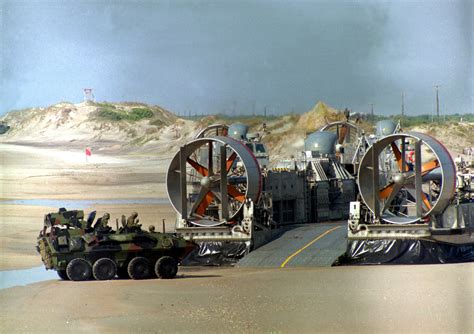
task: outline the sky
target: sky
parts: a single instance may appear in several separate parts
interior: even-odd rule
[[[0,114],[16,109],[47,106],[61,101],[82,102],[84,88],[92,88],[97,101],[135,101],[158,105],[178,114],[205,114],[226,113],[232,115],[262,113],[277,114],[308,111],[320,100],[336,108],[348,108],[356,112],[368,112],[372,103],[375,114],[400,114],[402,92],[404,96],[406,115],[429,114],[435,110],[435,85],[439,85],[440,113],[473,113],[473,6],[471,0],[357,1],[262,1],[258,0],[248,1],[154,1],[60,0],[42,1],[0,0],[0,65],[1,73]]]

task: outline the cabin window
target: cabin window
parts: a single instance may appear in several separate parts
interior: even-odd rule
[[[264,153],[266,152],[265,147],[263,144],[257,144],[255,145],[256,147],[256,153]]]

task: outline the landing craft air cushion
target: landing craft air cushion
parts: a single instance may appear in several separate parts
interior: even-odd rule
[[[337,124],[336,132],[322,131],[309,135],[305,142],[305,153],[293,159],[277,163],[275,168],[261,168],[250,150],[245,150],[245,129],[239,132],[240,127],[234,127],[237,137],[213,136],[204,137],[183,146],[171,163],[167,177],[168,194],[178,214],[177,229],[186,239],[204,242],[246,242],[249,251],[269,241],[264,235],[274,236],[273,231],[293,225],[338,220],[349,219],[348,238],[348,253],[361,240],[404,240],[422,237],[431,237],[432,246],[445,236],[449,240],[451,234],[460,234],[459,242],[461,249],[455,249],[451,261],[462,261],[473,258],[472,238],[466,238],[467,228],[473,219],[472,196],[459,202],[460,195],[453,192],[456,177],[451,158],[445,148],[435,139],[424,134],[414,133],[400,133],[399,125],[391,121],[381,121],[376,124],[376,134],[368,137],[351,127],[359,135],[354,151],[344,152],[344,145],[350,130],[347,124]],[[341,162],[345,153],[349,162],[357,168],[358,188],[354,178]],[[424,260],[417,256],[409,258],[412,263],[419,263]],[[362,201],[355,202],[359,187]]]
[[[355,179],[342,165],[336,153],[336,135],[330,132],[317,132],[306,139],[307,149],[300,158],[289,161],[283,161],[274,168],[269,168],[267,150],[259,140],[263,136],[247,134],[248,128],[240,124],[234,124],[222,130],[215,126],[200,132],[201,136],[183,146],[170,163],[167,176],[167,190],[170,201],[177,212],[176,230],[186,238],[200,243],[223,242],[238,242],[247,244],[247,251],[255,248],[267,242],[275,235],[273,231],[287,225],[334,220],[347,219],[349,202],[355,199],[356,193]],[[258,143],[264,148],[258,149]]]

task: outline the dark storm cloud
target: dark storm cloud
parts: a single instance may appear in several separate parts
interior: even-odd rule
[[[431,112],[433,96],[432,84],[442,84],[442,97],[450,112],[470,112],[472,93],[472,48],[470,2],[405,2],[345,1],[341,2],[325,1],[294,2],[256,1],[221,2],[217,1],[91,1],[7,2],[2,4],[3,58],[1,113],[16,108],[50,104],[62,100],[81,101],[83,88],[92,86],[98,99],[113,101],[133,100],[162,105],[176,112],[212,113],[225,111],[250,112],[254,103],[258,113],[266,106],[272,112],[307,111],[318,99],[340,108],[347,106],[359,111],[366,111],[369,103],[375,103],[377,112],[394,113],[399,111],[401,91],[405,91],[408,110],[414,113]]]

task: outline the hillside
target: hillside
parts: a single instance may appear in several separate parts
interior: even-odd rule
[[[0,119],[0,123],[10,125],[10,130],[0,136],[0,142],[15,143],[42,146],[49,146],[66,145],[71,148],[81,148],[88,146],[100,151],[118,151],[123,152],[151,145],[157,145],[178,139],[186,140],[193,130],[192,121],[186,121],[179,119],[172,113],[158,106],[151,106],[139,103],[101,103],[87,102],[76,104],[64,102],[45,108],[36,108],[10,112]]]
[[[439,125],[435,123],[409,127],[408,126],[407,131],[416,131],[429,134],[435,137],[445,145],[453,155],[462,153],[465,148],[470,147],[474,147],[474,136],[472,135],[474,132],[474,123],[469,123],[447,122],[449,123],[439,124]]]
[[[212,122],[218,123],[229,124],[239,121],[250,126],[250,132],[264,133],[263,123],[266,123],[266,133],[262,140],[266,145],[271,153],[270,159],[274,162],[283,159],[287,159],[301,152],[304,148],[304,140],[307,135],[318,130],[325,125],[332,122],[346,120],[343,112],[329,106],[320,100],[308,111],[302,114],[298,114],[284,115],[276,117],[270,117],[266,119],[262,117],[242,118],[212,117]],[[367,131],[371,129],[371,124],[362,119],[358,125]]]
[[[326,124],[337,121],[341,121],[345,119],[343,112],[329,106],[319,100],[314,107],[305,113],[279,116],[270,118],[266,120],[262,117],[255,117],[233,118],[214,116],[203,119],[202,122],[208,124],[215,123],[230,124],[234,122],[241,122],[250,126],[250,132],[263,132],[263,123],[265,122],[268,133],[263,137],[263,141],[271,151],[271,161],[277,161],[281,159],[287,159],[303,150],[305,136],[319,129]],[[447,120],[440,123],[431,122],[431,117],[424,115],[409,117],[405,116],[405,123],[408,125],[404,128],[404,132],[415,131],[431,134],[443,143],[453,155],[461,154],[466,147],[474,147],[474,123],[471,117],[452,115]],[[377,115],[373,122],[365,119],[359,121],[358,126],[364,130],[366,134],[374,133],[374,122],[386,118]],[[400,118],[396,116],[389,116],[394,122],[398,122]]]
[[[8,125],[10,129],[0,136],[0,142],[50,147],[55,146],[65,146],[71,149],[82,149],[87,146],[92,147],[97,152],[118,154],[131,153],[144,153],[158,155],[168,158],[182,145],[192,139],[199,130],[211,124],[229,124],[240,122],[247,124],[252,132],[264,133],[264,122],[266,126],[266,133],[263,138],[271,153],[271,161],[286,159],[303,149],[306,135],[319,129],[327,123],[345,119],[343,113],[320,101],[307,113],[267,117],[266,119],[260,116],[229,117],[224,115],[207,116],[197,120],[187,120],[179,118],[174,114],[158,106],[152,106],[140,103],[95,103],[91,102],[75,104],[64,102],[45,108],[36,108],[10,112],[0,119],[0,124]],[[457,123],[451,121],[441,124],[432,123],[426,124],[418,124],[407,127],[406,131],[412,130],[430,133],[446,144],[452,152],[462,152],[463,147],[474,146],[474,139],[470,135],[474,130],[474,122]],[[373,125],[364,119],[358,125],[371,134]]]

